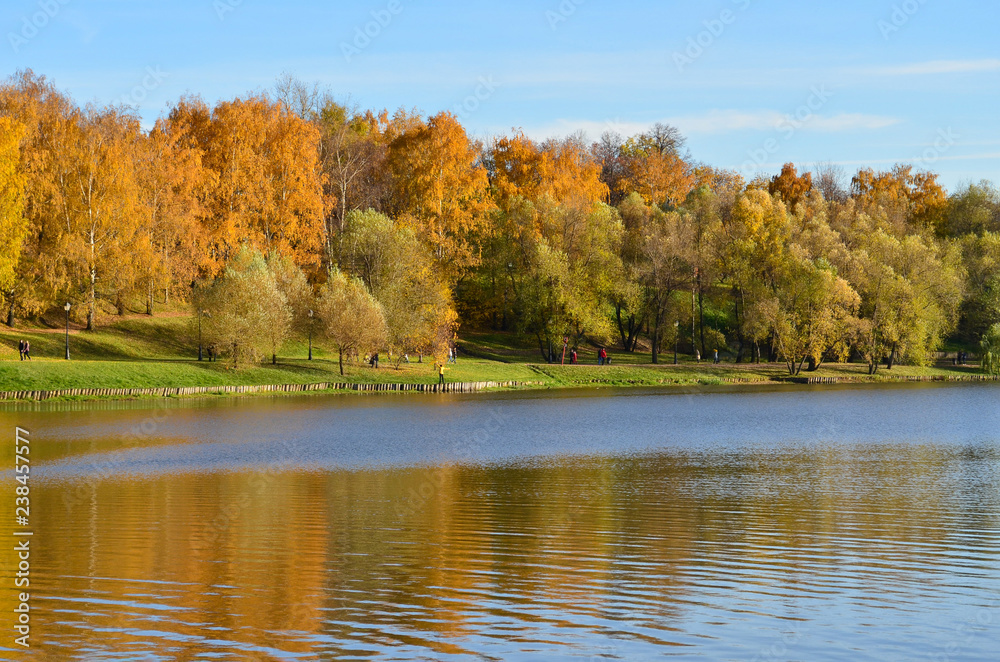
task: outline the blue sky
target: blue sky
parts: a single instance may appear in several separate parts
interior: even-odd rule
[[[841,164],[847,171],[906,162],[938,172],[948,188],[985,178],[1000,183],[1000,44],[996,37],[1000,3],[983,0],[845,0],[817,3],[753,0],[678,2],[571,0],[430,2],[418,0],[333,1],[193,0],[5,0],[0,10],[0,75],[28,67],[48,76],[80,102],[127,102],[136,106],[149,124],[182,94],[201,94],[208,102],[270,87],[283,71],[327,86],[339,97],[365,107],[455,111],[472,134],[483,138],[518,127],[537,139],[585,130],[593,140],[609,128],[628,135],[659,121],[675,124],[687,135],[693,158],[720,167],[775,173],[784,162]]]

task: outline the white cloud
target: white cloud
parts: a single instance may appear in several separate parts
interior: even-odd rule
[[[807,117],[798,117],[772,110],[752,111],[726,110],[712,110],[703,114],[669,117],[660,120],[679,128],[684,135],[714,135],[746,131],[772,131],[793,126],[798,131],[809,131],[821,133],[833,133],[881,129],[899,123],[897,119],[883,116],[849,113],[830,115],[813,114]],[[648,130],[653,122],[620,121],[616,119],[603,121],[562,119],[550,125],[527,129],[526,134],[535,139],[569,135],[582,130],[593,139],[610,130],[627,137]]]
[[[864,72],[872,75],[889,76],[928,75],[991,72],[1000,71],[1000,59],[983,59],[979,60],[944,60],[885,67],[877,67],[864,70]]]

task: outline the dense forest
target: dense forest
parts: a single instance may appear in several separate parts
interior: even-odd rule
[[[104,318],[189,302],[223,350],[248,361],[275,354],[289,334],[315,324],[342,355],[368,351],[439,353],[459,327],[516,332],[536,344],[542,359],[552,358],[563,337],[658,355],[664,344],[704,356],[722,348],[740,361],[784,361],[792,374],[832,361],[861,360],[873,372],[898,362],[925,364],[947,338],[1000,348],[1000,191],[989,182],[971,183],[948,195],[934,175],[902,164],[884,172],[865,169],[850,175],[831,165],[801,174],[794,164],[753,180],[693,160],[679,131],[663,124],[631,137],[607,133],[591,145],[580,135],[537,143],[516,131],[481,141],[472,139],[454,115],[362,110],[338,102],[327,92],[285,76],[270,90],[208,105],[198,97],[183,97],[148,131],[128,106],[81,107],[45,78],[25,70],[0,85],[0,293],[6,323],[40,317],[70,301],[77,321],[91,329]]]

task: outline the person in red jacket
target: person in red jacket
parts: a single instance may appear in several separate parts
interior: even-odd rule
[[[603,347],[601,347],[599,353],[599,365],[604,365],[607,360],[608,356],[606,349]]]

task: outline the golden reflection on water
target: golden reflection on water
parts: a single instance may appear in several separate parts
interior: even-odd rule
[[[997,504],[966,504],[950,482],[963,459],[939,447],[891,447],[859,453],[858,449],[799,450],[783,456],[749,454],[565,459],[500,467],[451,466],[377,471],[271,472],[166,475],[151,479],[37,485],[33,590],[37,635],[53,657],[79,649],[156,652],[173,659],[193,659],[210,648],[247,660],[316,653],[365,657],[394,650],[396,654],[461,655],[519,642],[526,650],[585,649],[591,639],[623,637],[656,647],[694,643],[684,625],[691,611],[715,609],[717,622],[739,626],[742,611],[773,610],[775,597],[794,602],[809,594],[850,591],[858,601],[915,609],[936,575],[960,562],[973,568],[984,553],[996,556],[986,529],[995,532]],[[955,560],[954,537],[965,536],[965,557]]]

